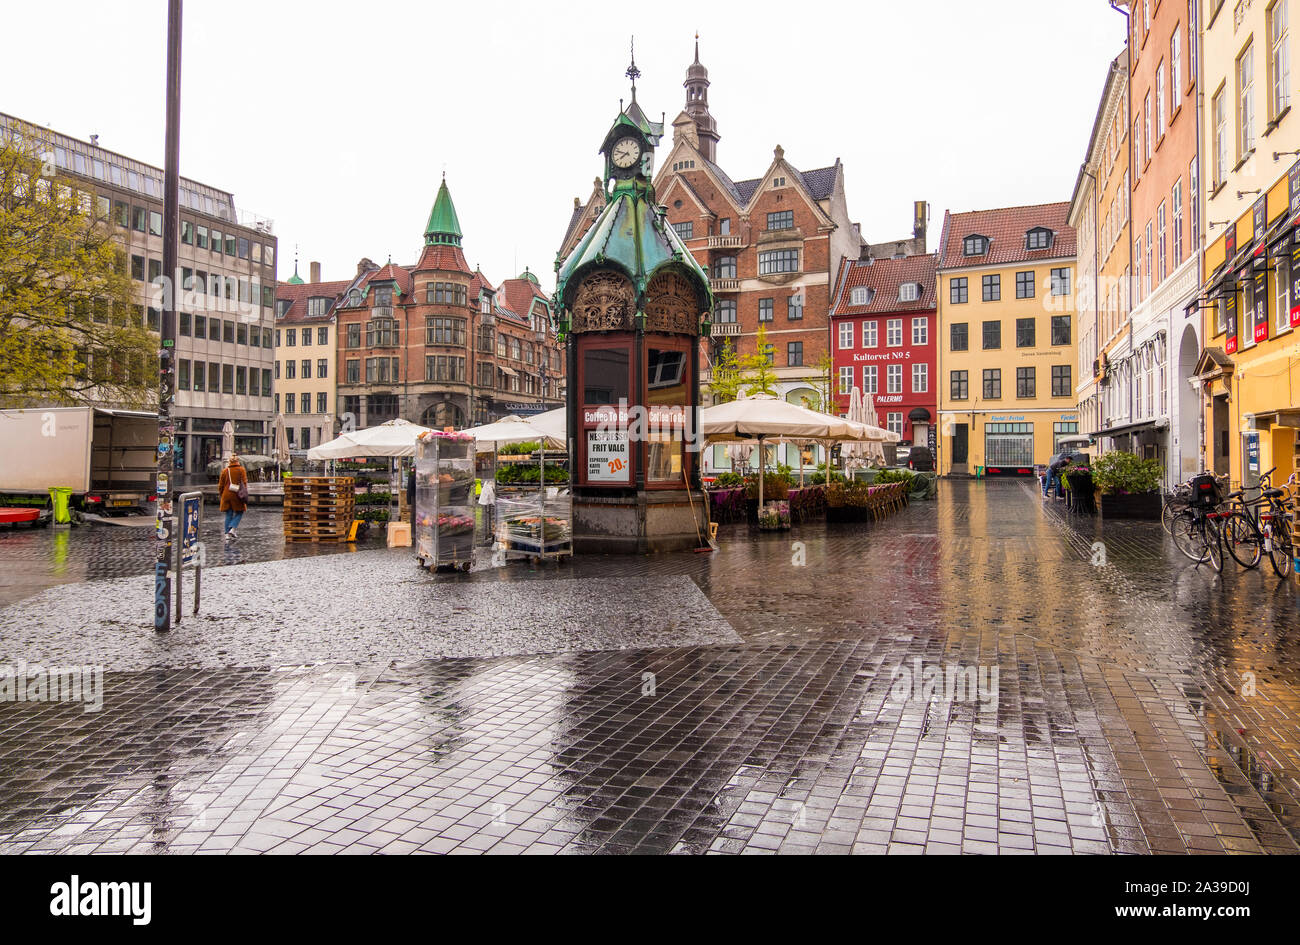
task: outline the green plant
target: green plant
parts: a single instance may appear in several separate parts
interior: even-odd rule
[[[894,470],[886,469],[878,473],[874,480],[874,484],[881,485],[897,482],[905,483],[907,487],[906,491],[912,491],[914,481],[916,477],[913,473],[906,470]]]
[[[1156,459],[1143,460],[1131,453],[1120,451],[1113,451],[1104,454],[1092,461],[1091,467],[1095,485],[1103,494],[1155,492],[1159,489],[1164,470]]]
[[[789,480],[776,473],[765,473],[763,479],[763,494],[764,500],[780,500],[787,499],[789,494]],[[746,498],[757,500],[758,496],[758,480],[756,475],[745,477]]]
[[[530,455],[534,452],[539,449],[541,445],[540,441],[526,441],[526,442],[507,444],[501,447],[498,452],[502,455]]]
[[[831,469],[828,474],[826,463],[819,463],[816,471],[810,476],[810,483],[814,485],[822,485],[827,483],[829,474],[829,481],[832,483],[847,481],[847,477],[837,470]]]
[[[721,472],[715,477],[714,484],[714,488],[734,488],[744,485],[746,479],[741,474],[733,472]]]

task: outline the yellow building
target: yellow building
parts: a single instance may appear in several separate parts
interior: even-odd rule
[[[1069,202],[945,215],[938,272],[940,418],[939,473],[1032,475],[1034,465],[1046,463],[1060,437],[1079,433],[1075,394],[1077,346],[1074,313],[1076,234],[1067,221]]]
[[[1293,83],[1289,26],[1300,0],[1233,4],[1212,0],[1205,5],[1200,51],[1202,100],[1201,151],[1206,180],[1207,247],[1199,302],[1205,340],[1194,380],[1202,399],[1205,436],[1204,466],[1229,475],[1234,486],[1254,484],[1260,472],[1278,466],[1275,482],[1300,469],[1300,350],[1295,329],[1300,323],[1300,182],[1300,119],[1292,113]]]
[[[333,438],[336,434],[337,340],[335,306],[350,285],[350,281],[322,282],[318,263],[311,263],[311,282],[303,282],[295,270],[294,276],[277,287],[275,349],[274,410],[283,419],[287,439],[291,449],[304,450]]]

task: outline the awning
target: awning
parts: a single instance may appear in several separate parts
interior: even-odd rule
[[[507,366],[503,365],[498,365],[498,369],[507,375],[512,377],[517,376],[517,372],[511,368]]]
[[[908,415],[908,420],[915,422],[931,422],[931,412],[926,408],[918,407],[912,409]]]
[[[1118,425],[1098,431],[1089,432],[1088,437],[1111,437],[1128,435],[1150,429],[1154,429],[1167,427],[1167,420],[1162,424],[1161,420],[1153,419]]]

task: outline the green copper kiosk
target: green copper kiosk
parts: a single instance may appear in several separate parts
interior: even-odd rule
[[[556,319],[568,356],[567,410],[575,553],[632,553],[687,550],[700,546],[706,506],[699,485],[698,417],[700,337],[708,334],[713,302],[707,276],[666,221],[664,209],[656,204],[652,182],[654,149],[663,134],[663,123],[648,121],[636,100],[636,64],[627,71],[633,82],[631,104],[619,114],[599,149],[605,158],[606,206],[567,259],[557,259]]]

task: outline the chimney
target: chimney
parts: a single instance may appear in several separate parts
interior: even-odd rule
[[[315,284],[321,282],[321,264],[314,261],[310,263],[310,283]]]
[[[913,235],[918,244],[917,253],[919,255],[926,253],[926,239],[930,209],[927,201],[914,201],[914,222]]]

